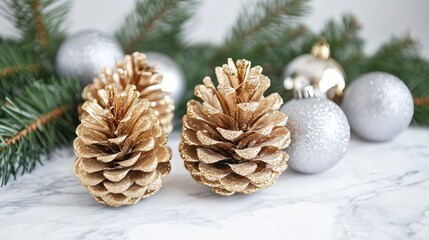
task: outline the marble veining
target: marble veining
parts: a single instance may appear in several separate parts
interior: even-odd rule
[[[250,196],[238,195],[223,197],[213,194],[209,189],[194,182],[184,168],[177,150],[180,134],[174,133],[170,136],[169,145],[174,149],[171,174],[166,177],[163,188],[156,195],[130,207],[112,208],[98,204],[80,185],[72,172],[74,156],[71,148],[62,149],[31,174],[23,176],[0,189],[0,239],[188,239],[330,239],[429,239],[429,128],[409,128],[389,143],[369,143],[353,138],[349,149],[341,163],[327,172],[315,175],[303,175],[287,170],[273,187],[258,192]]]

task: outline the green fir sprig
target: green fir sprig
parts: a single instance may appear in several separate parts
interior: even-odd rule
[[[35,55],[24,50],[14,41],[10,40],[0,40],[0,79],[18,76],[22,74],[32,74],[36,75],[42,73],[43,69]],[[10,81],[7,82],[10,83]]]
[[[20,174],[32,171],[41,160],[59,146],[69,143],[74,136],[74,130],[77,125],[76,106],[80,101],[81,88],[77,80],[61,80],[54,78],[55,53],[65,36],[64,27],[64,22],[70,7],[70,2],[63,0],[6,0],[2,6],[1,13],[15,28],[18,36],[12,39],[6,38],[0,38],[0,186],[5,185],[11,177],[15,178]]]
[[[80,96],[81,88],[78,81],[67,79],[59,79],[53,78],[49,80],[37,80],[24,87],[20,95],[13,97],[7,97],[5,103],[0,110],[3,114],[0,118],[0,172],[1,186],[6,184],[11,177],[16,178],[17,175],[32,171],[36,165],[41,163],[42,156],[48,155],[56,148],[65,144],[69,144],[74,137],[74,132],[77,125],[77,105],[80,101]]]
[[[10,21],[17,31],[19,35],[18,44],[21,49],[30,53],[37,57],[42,67],[52,72],[54,71],[55,56],[58,48],[65,36],[65,30],[64,22],[68,15],[71,2],[66,0],[6,0],[4,7],[2,10],[4,16]]]
[[[251,60],[253,65],[261,65],[272,81],[269,91],[279,92],[286,102],[292,95],[283,88],[282,74],[287,64],[294,58],[303,54],[308,54],[313,44],[322,37],[330,43],[332,57],[340,63],[346,74],[348,84],[361,74],[371,71],[383,71],[391,73],[401,78],[413,94],[415,103],[414,124],[429,126],[429,61],[421,56],[418,42],[408,36],[395,38],[384,44],[373,54],[364,54],[364,42],[359,34],[362,27],[353,15],[347,14],[339,21],[329,20],[320,32],[314,32],[300,22],[309,11],[308,0],[274,0],[256,1],[255,5],[249,6],[242,10],[226,38],[221,45],[203,44],[190,44],[185,42],[183,31],[185,24],[193,15],[198,0],[137,0],[134,7],[115,32],[116,37],[128,54],[137,51],[157,51],[165,53],[174,58],[181,67],[186,76],[186,88],[184,97],[176,110],[177,121],[185,112],[187,100],[193,97],[194,85],[199,84],[205,75],[213,76],[215,67],[224,63],[229,56],[235,59],[244,58]],[[1,186],[6,184],[9,178],[30,171],[48,154],[61,145],[70,143],[77,123],[76,108],[80,101],[81,88],[76,80],[59,80],[54,78],[55,53],[66,35],[64,24],[71,5],[71,1],[61,0],[6,0],[1,12],[17,30],[19,37],[12,39],[0,37],[0,169]]]
[[[258,64],[265,67],[264,73],[270,76],[275,72],[280,72],[279,67],[276,68],[272,67],[274,62],[273,54],[275,46],[280,45],[284,40],[283,36],[287,35],[291,36],[292,29],[300,28],[299,19],[309,12],[308,0],[272,0],[270,1],[258,1],[255,6],[251,6],[242,10],[235,24],[230,30],[228,35],[224,42],[219,46],[215,46],[208,44],[188,45],[173,55],[178,63],[184,71],[187,81],[187,87],[185,93],[185,97],[178,107],[177,111],[177,116],[182,116],[186,109],[186,101],[193,96],[193,89],[195,85],[200,83],[203,77],[207,75],[214,76],[214,67],[222,65],[230,56],[232,59],[244,58],[251,60],[254,64]],[[286,47],[291,51],[293,45]]]
[[[122,24],[116,32],[115,35],[123,47],[126,53],[131,53],[135,51],[161,51],[170,53],[181,51],[181,34],[184,24],[192,15],[195,5],[195,0],[138,0],[132,12],[128,14]]]
[[[263,48],[269,48],[274,44],[279,42],[283,34],[291,27],[299,23],[298,20],[309,12],[308,0],[273,0],[269,1],[260,1],[256,2],[255,6],[244,8],[238,17],[237,21],[230,31],[222,45],[218,47],[210,62],[213,64],[220,64],[224,62],[226,58],[231,57],[235,58],[238,57],[243,58],[249,56],[256,57],[255,50]],[[265,57],[262,54],[261,58]]]

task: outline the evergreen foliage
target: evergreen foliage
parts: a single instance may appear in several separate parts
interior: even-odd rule
[[[4,16],[11,22],[18,32],[19,36],[18,45],[22,50],[34,55],[34,56],[43,67],[52,72],[54,71],[54,65],[56,52],[65,35],[64,26],[64,21],[67,17],[71,2],[66,0],[5,0],[4,6],[2,10]]]
[[[281,93],[285,101],[291,98],[290,92],[286,92],[283,87],[282,73],[286,65],[294,58],[300,55],[309,53],[312,45],[323,36],[330,44],[332,57],[337,60],[344,69],[349,83],[361,74],[371,71],[383,71],[391,73],[402,79],[412,92],[415,102],[414,124],[429,126],[429,61],[420,56],[418,41],[406,36],[393,38],[372,55],[365,54],[363,50],[364,42],[360,36],[361,25],[353,15],[347,14],[339,21],[329,20],[320,33],[310,31],[300,20],[309,12],[308,0],[275,0],[257,1],[255,5],[248,6],[239,13],[237,20],[222,44],[218,45],[204,44],[187,44],[184,40],[183,30],[186,23],[193,15],[198,0],[137,0],[135,6],[115,32],[115,36],[128,54],[137,51],[160,51],[174,58],[181,67],[186,76],[187,83],[185,95],[176,112],[178,121],[185,111],[185,104],[193,95],[194,86],[202,81],[204,75],[214,76],[214,68],[224,63],[228,57],[250,59],[254,65],[259,64],[264,68],[264,73],[270,77],[272,84],[269,91]],[[64,24],[73,1],[61,0],[5,0],[0,11],[16,29],[19,37],[11,39],[0,36],[0,171],[1,185],[6,184],[9,178],[25,172],[30,172],[45,155],[50,153],[59,146],[69,143],[74,136],[74,130],[77,125],[76,107],[80,101],[81,87],[76,79],[63,80],[55,78],[55,53],[66,35]]]
[[[11,177],[15,178],[19,174],[32,171],[36,165],[58,147],[70,142],[74,137],[74,133],[77,122],[76,106],[80,101],[81,87],[78,81],[73,79],[58,79],[54,78],[55,55],[58,48],[65,36],[64,24],[70,5],[70,1],[62,0],[6,0],[2,6],[1,13],[16,29],[19,36],[15,39],[0,38],[0,177],[0,186],[5,185]]]
[[[123,47],[126,53],[131,53],[137,50],[154,51],[163,51],[171,54],[175,52],[182,51],[181,33],[185,22],[192,16],[195,4],[195,0],[138,0],[133,11],[126,16],[123,23],[116,32],[115,35]]]
[[[11,176],[15,178],[18,174],[32,171],[37,163],[41,163],[42,156],[50,154],[55,148],[69,143],[74,137],[74,132],[77,125],[77,115],[76,111],[77,105],[80,101],[80,97],[81,88],[78,81],[67,79],[59,79],[53,78],[48,80],[34,80],[23,88],[20,94],[14,96],[6,97],[6,102],[1,108],[2,116],[0,116],[0,173],[1,185],[6,184]]]

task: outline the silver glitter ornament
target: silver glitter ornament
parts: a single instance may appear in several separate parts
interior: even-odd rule
[[[183,97],[184,92],[186,84],[185,78],[183,73],[180,67],[173,59],[166,55],[161,53],[155,52],[147,52],[145,54],[148,60],[152,65],[158,65],[158,70],[163,76],[163,80],[160,85],[161,89],[170,95],[173,99],[176,106],[180,103]]]
[[[293,170],[303,173],[308,173],[310,174],[323,172],[337,164],[341,159],[348,148],[350,139],[350,128],[345,115],[341,109],[333,102],[327,99],[314,96],[314,90],[311,86],[307,86],[301,91],[296,91],[295,98],[284,105],[280,110],[288,116],[288,121],[286,127],[291,131],[291,144],[287,150],[290,157],[288,164]]]
[[[413,98],[407,86],[398,78],[390,74],[382,72],[373,72],[362,75],[351,83],[348,87],[343,98],[342,107],[349,121],[352,131],[364,139],[371,141],[387,141],[393,138],[407,127],[411,122],[414,110]]]
[[[98,32],[88,31],[74,34],[67,38],[61,45],[56,56],[56,72],[61,77],[67,77],[78,78],[84,86],[91,82],[103,68],[113,68],[115,64],[116,60],[122,60],[124,57],[124,53],[119,43],[115,39]]]
[[[323,39],[313,45],[311,54],[307,54],[299,56],[291,61],[285,68],[283,76],[284,81],[283,84],[286,90],[299,90],[306,86],[314,86],[316,96],[321,97],[327,97],[332,100],[337,101],[340,99],[343,94],[343,90],[345,87],[345,75],[343,70],[339,64],[334,59],[330,58],[330,45]]]

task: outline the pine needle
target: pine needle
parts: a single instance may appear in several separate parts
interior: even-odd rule
[[[307,5],[308,0],[272,0],[270,1],[258,1],[255,6],[250,12],[248,6],[242,10],[236,23],[222,46],[219,50],[220,53],[224,53],[228,52],[232,49],[239,48],[248,51],[259,45],[275,41],[279,38],[286,29],[296,23],[299,18],[307,13],[309,9]]]
[[[41,160],[41,156],[48,155],[57,147],[70,143],[70,140],[74,138],[74,132],[77,125],[77,118],[76,107],[80,100],[80,95],[81,89],[78,81],[68,80],[59,80],[54,78],[49,80],[37,80],[25,87],[20,95],[7,98],[7,103],[1,107],[0,128],[0,172],[1,186],[5,185],[8,181],[10,177],[16,178],[18,174],[23,174],[27,172],[31,172]]]
[[[52,71],[54,66],[56,52],[65,35],[63,24],[68,14],[71,2],[66,0],[6,0],[2,12],[5,17],[13,24],[19,34],[18,42],[21,49],[33,54],[38,57],[39,61],[43,66],[43,67]]]
[[[25,51],[20,48],[17,43],[9,41],[3,40],[5,41],[0,41],[0,79],[26,73],[27,74],[37,74],[41,72],[42,68],[38,62],[36,57],[32,54],[29,54]]]
[[[124,48],[126,53],[131,53],[138,50],[149,49],[152,51],[161,50],[165,52],[174,49],[177,51],[181,41],[180,36],[184,23],[191,17],[195,4],[195,0],[138,0],[134,9],[130,14],[126,16],[123,23],[116,32],[115,35]]]

